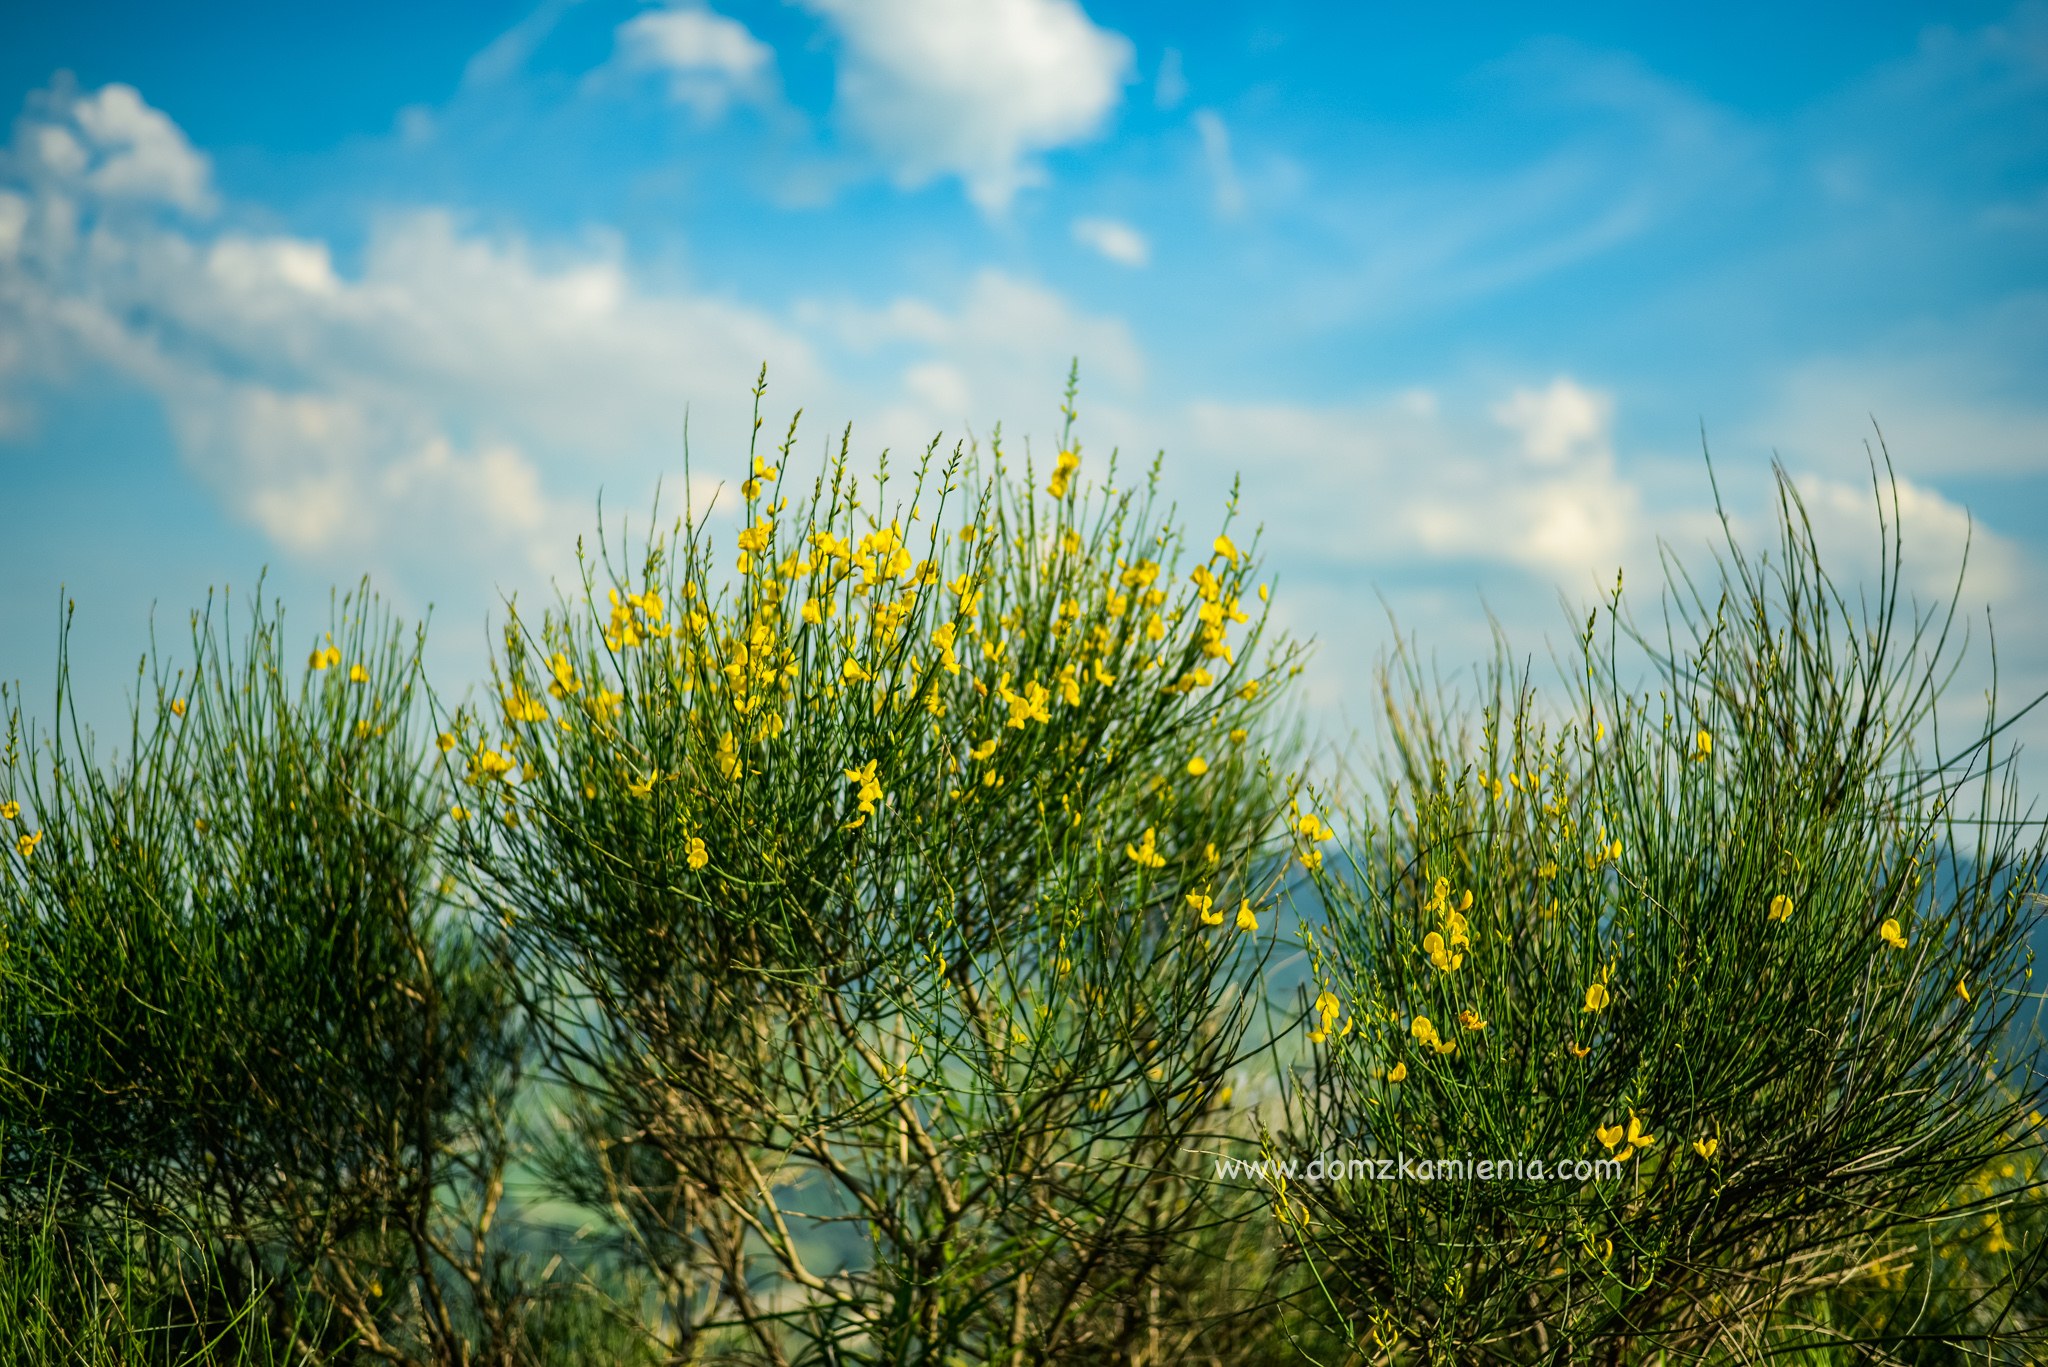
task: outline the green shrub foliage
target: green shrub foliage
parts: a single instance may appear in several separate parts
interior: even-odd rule
[[[1930,613],[1906,597],[1895,525],[1867,598],[1830,581],[1789,482],[1768,556],[1728,541],[1706,578],[1668,559],[1658,611],[1638,618],[1620,584],[1563,653],[1563,687],[1539,688],[1501,652],[1470,705],[1400,652],[1383,672],[1384,749],[1355,776],[1305,749],[1288,693],[1303,652],[1277,630],[1233,490],[1218,525],[1190,534],[1149,470],[1081,451],[1071,389],[1049,462],[969,444],[857,475],[849,439],[811,476],[756,432],[714,505],[578,547],[578,576],[539,608],[508,602],[483,689],[433,696],[413,633],[360,590],[303,638],[266,602],[195,614],[187,648],[145,658],[127,733],[109,750],[84,732],[61,664],[52,721],[37,729],[8,694],[0,827],[0,1364],[878,1364],[2035,1362],[2048,1352],[2041,1120],[2026,1048],[2045,844],[2012,779],[1997,715],[1959,745],[1934,726],[1959,643],[1953,601]]]

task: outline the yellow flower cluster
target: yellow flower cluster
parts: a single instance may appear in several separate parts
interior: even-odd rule
[[[1433,930],[1424,937],[1423,948],[1436,968],[1445,973],[1456,971],[1462,965],[1464,956],[1461,950],[1471,946],[1468,921],[1463,913],[1471,908],[1475,897],[1471,890],[1465,890],[1456,909],[1450,905],[1450,884],[1448,879],[1440,877],[1435,880],[1430,897],[1425,904],[1425,911],[1434,914],[1439,918],[1440,930]]]
[[[1625,1129],[1621,1124],[1596,1127],[1595,1136],[1617,1161],[1627,1161],[1639,1149],[1650,1148],[1656,1141],[1655,1136],[1646,1132],[1635,1112],[1631,1108]],[[1620,1152],[1615,1153],[1617,1146],[1621,1146]]]
[[[1127,844],[1126,848],[1127,856],[1142,868],[1155,869],[1163,867],[1166,861],[1164,855],[1157,850],[1155,828],[1147,827],[1136,844]]]
[[[847,781],[855,787],[858,813],[854,821],[847,824],[846,829],[855,829],[863,825],[868,816],[874,813],[885,794],[877,775],[878,760],[870,759],[863,767],[843,770]]]
[[[1443,1039],[1427,1016],[1417,1015],[1411,1022],[1410,1035],[1421,1044],[1432,1049],[1440,1055],[1448,1055],[1454,1052],[1457,1046],[1455,1041]]]

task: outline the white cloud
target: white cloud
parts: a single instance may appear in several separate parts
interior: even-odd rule
[[[89,194],[106,201],[124,201],[169,207],[204,216],[215,208],[209,159],[194,149],[178,126],[161,112],[145,104],[134,87],[112,83],[89,95],[78,95],[63,84],[32,101],[32,114],[22,122],[10,159],[32,183],[74,194]]]
[[[1235,166],[1228,127],[1215,110],[1203,109],[1195,111],[1192,121],[1200,139],[1205,164],[1211,180],[1213,204],[1218,214],[1226,218],[1236,217],[1244,211],[1245,195]]]
[[[1558,377],[1545,389],[1518,388],[1491,411],[1496,421],[1521,435],[1524,452],[1534,461],[1545,466],[1561,464],[1580,454],[1600,455],[1606,451],[1613,410],[1612,396],[1587,389],[1566,377]]]
[[[1072,231],[1075,240],[1091,248],[1107,259],[1125,266],[1141,268],[1149,263],[1150,244],[1143,234],[1129,224],[1117,220],[1097,217],[1084,217],[1074,220]]]
[[[1095,26],[1075,0],[803,0],[833,23],[843,44],[837,94],[843,119],[886,161],[898,185],[913,188],[945,176],[958,176],[975,204],[989,214],[1005,211],[1018,191],[1045,181],[1038,155],[1099,134],[1118,104],[1134,58],[1129,40]]]
[[[546,255],[515,236],[470,233],[445,211],[396,213],[375,224],[355,273],[337,271],[327,242],[277,233],[216,232],[108,211],[144,183],[138,174],[97,178],[98,141],[84,167],[43,157],[50,131],[104,135],[110,121],[72,118],[76,107],[114,111],[113,126],[158,130],[117,146],[183,147],[183,137],[157,111],[102,93],[22,121],[12,158],[38,173],[0,206],[0,335],[15,337],[46,379],[82,364],[112,369],[159,398],[185,463],[239,516],[291,555],[329,566],[437,562],[441,570],[471,554],[512,569],[558,564],[599,485],[623,483],[632,503],[681,458],[685,401],[703,395],[693,427],[731,461],[730,441],[745,439],[747,382],[765,358],[799,391],[819,386],[807,345],[769,315],[715,299],[641,290],[608,247]]]
[[[718,119],[734,103],[764,100],[774,91],[774,52],[739,22],[696,5],[684,5],[645,12],[619,26],[617,33],[620,57],[629,67],[666,72],[671,98],[692,108],[702,120]]]

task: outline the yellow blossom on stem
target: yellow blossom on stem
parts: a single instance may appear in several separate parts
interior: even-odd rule
[[[1889,945],[1896,949],[1908,948],[1909,942],[1896,918],[1885,918],[1880,927],[1880,937]]]
[[[874,811],[885,794],[877,776],[878,760],[870,759],[864,766],[843,771],[848,782],[855,786],[858,815],[855,820],[847,825],[847,829],[859,828]]]
[[[370,676],[365,666],[360,663],[356,663],[350,667],[348,677],[350,682],[356,684],[362,684],[369,681]]]
[[[1258,929],[1258,923],[1255,911],[1249,899],[1243,899],[1236,917],[1236,926],[1243,933],[1256,933]]]
[[[1064,450],[1057,454],[1055,467],[1046,490],[1052,498],[1061,499],[1067,495],[1073,478],[1081,463],[1078,451]]]
[[[1712,737],[1710,732],[1704,729],[1700,729],[1697,734],[1694,756],[1695,760],[1704,761],[1710,757],[1712,749]]]
[[[1449,950],[1440,932],[1432,931],[1424,937],[1423,948],[1434,966],[1440,971],[1448,973],[1456,970],[1462,965],[1463,955]]]
[[[169,706],[174,716],[181,718],[186,714],[187,706],[186,701],[181,698],[172,700]]]
[[[1152,869],[1163,867],[1166,861],[1163,855],[1157,850],[1155,828],[1147,827],[1136,844],[1126,844],[1127,856],[1141,867]]]
[[[1227,534],[1218,534],[1212,546],[1213,555],[1227,560],[1233,567],[1239,564],[1240,552]]]
[[[1208,771],[1208,762],[1202,757],[1198,755],[1190,758],[1186,765],[1186,770],[1189,776],[1198,778],[1204,776]]]
[[[1780,922],[1789,920],[1793,913],[1794,903],[1787,894],[1781,893],[1772,896],[1768,910],[1768,920]]]
[[[10,800],[4,803],[0,803],[0,820],[14,821],[18,816],[20,809],[18,801]]]
[[[20,835],[15,842],[16,853],[24,860],[28,860],[42,840],[42,831],[37,831]]]
[[[700,837],[692,837],[689,842],[686,855],[688,867],[693,870],[699,870],[706,866],[709,860],[708,849],[704,840]]]
[[[1386,1075],[1386,1080],[1390,1083],[1399,1083],[1405,1080],[1408,1074],[1408,1070],[1405,1061],[1399,1061]]]
[[[1462,1027],[1468,1031],[1477,1032],[1482,1031],[1487,1028],[1488,1022],[1471,1009],[1463,1009],[1459,1015],[1459,1020]]]
[[[1696,1154],[1703,1160],[1712,1160],[1718,1149],[1718,1141],[1716,1137],[1709,1136],[1705,1138],[1693,1141],[1692,1147]]]

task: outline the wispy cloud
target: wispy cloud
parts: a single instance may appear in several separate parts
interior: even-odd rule
[[[1082,217],[1073,221],[1072,232],[1075,240],[1095,251],[1106,259],[1128,267],[1141,268],[1148,264],[1150,257],[1150,245],[1146,236],[1127,223],[1113,219],[1097,217]]]
[[[1133,48],[1124,37],[1096,26],[1072,0],[802,0],[834,25],[842,47],[838,83],[839,112],[850,129],[876,151],[898,184],[913,188],[945,176],[959,176],[973,202],[987,213],[1003,213],[1020,190],[1045,182],[1040,155],[1102,133],[1132,75]]]

